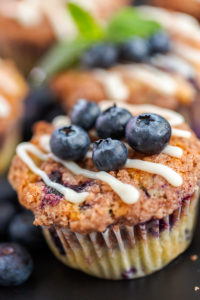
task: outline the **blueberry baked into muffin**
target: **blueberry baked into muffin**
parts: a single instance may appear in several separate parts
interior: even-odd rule
[[[76,28],[73,23],[73,21],[67,11],[66,4],[70,1],[64,0],[0,0],[0,55],[6,57],[13,59],[26,74],[34,64],[45,52],[52,45],[58,40],[68,39],[75,35],[76,35]],[[72,2],[78,3],[93,14],[96,17],[101,20],[106,19],[111,14],[122,6],[127,4],[128,0],[83,0],[81,1],[77,0]]]
[[[57,63],[56,59],[56,52],[52,52],[41,65],[41,69],[47,73],[55,71],[51,80],[52,90],[57,94],[65,108],[72,108],[76,101],[81,97],[97,101],[108,99],[136,104],[152,104],[178,111],[183,114],[197,134],[200,135],[199,110],[200,46],[200,28],[198,22],[193,18],[184,14],[150,6],[140,6],[136,8],[127,8],[122,10],[112,18],[104,31],[104,38],[96,40],[80,53],[75,65],[73,55],[64,57],[62,62],[60,59],[61,49],[57,49]],[[64,70],[55,76],[59,68]],[[73,62],[71,66],[68,61]]]
[[[8,165],[15,151],[16,145],[20,142],[21,120],[23,112],[23,101],[25,97],[28,90],[27,86],[24,79],[20,73],[19,73],[14,64],[10,61],[0,59],[0,175],[2,175],[8,167]]]
[[[162,268],[170,262],[187,248],[191,241],[193,233],[198,205],[200,170],[200,144],[194,133],[190,129],[181,115],[170,110],[150,105],[130,105],[121,103],[117,105],[110,101],[101,102],[98,104],[81,99],[73,109],[70,118],[64,116],[56,117],[52,123],[39,122],[35,125],[33,139],[28,143],[23,143],[17,146],[17,154],[13,161],[9,174],[10,182],[18,194],[20,203],[35,214],[35,225],[41,225],[48,244],[58,259],[69,266],[95,276],[108,279],[130,279],[144,276]]]

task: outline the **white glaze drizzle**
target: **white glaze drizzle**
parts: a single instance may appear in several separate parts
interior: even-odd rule
[[[163,54],[158,54],[150,58],[151,63],[155,66],[161,68],[169,69],[182,75],[183,77],[188,78],[193,78],[196,76],[196,72],[194,68],[186,61],[183,59],[179,57],[174,54],[162,55]]]
[[[153,19],[157,21],[169,30],[173,32],[177,32],[179,35],[200,41],[200,30],[199,25],[196,19],[186,14],[177,12],[171,12],[165,9],[160,8],[151,6],[141,6],[138,8],[140,12],[144,14],[144,17],[149,19]]]
[[[0,97],[0,118],[3,118],[9,116],[11,108],[9,103],[1,94]]]
[[[174,157],[181,158],[183,154],[183,152],[182,148],[175,146],[167,145],[162,152],[170,156]]]
[[[71,121],[69,117],[62,115],[55,117],[52,122],[53,125],[57,128],[57,127],[68,126],[71,124]]]
[[[182,148],[170,145],[168,145],[163,149],[162,153],[164,153],[170,156],[174,157],[181,158],[183,154],[183,152]],[[86,157],[91,158],[92,156],[92,151],[89,151],[86,155]],[[124,143],[128,149],[133,149],[128,145],[130,144]]]
[[[107,173],[103,171],[98,172],[94,172],[84,169],[80,168],[77,164],[73,162],[69,162],[61,160],[58,158],[54,156],[52,156],[54,160],[62,164],[63,165],[73,173],[77,175],[82,175],[89,178],[93,179],[97,179],[107,183],[115,192],[120,197],[123,202],[128,204],[132,204],[138,201],[139,197],[139,193],[137,189],[131,185],[123,183],[108,173]]]
[[[46,173],[37,167],[33,161],[27,153],[27,151],[30,152],[42,160],[47,160],[49,156],[43,153],[32,144],[30,143],[22,143],[20,144],[19,144],[16,150],[16,151],[18,155],[25,164],[29,167],[31,171],[42,178],[46,185],[52,188],[53,188],[59,192],[70,202],[76,203],[80,203],[83,202],[88,195],[89,194],[85,192],[81,193],[78,193],[69,188],[67,188],[60,184],[54,182],[50,180]]]
[[[174,126],[182,124],[184,121],[184,119],[182,115],[174,111],[172,111],[168,109],[146,104],[142,105],[135,105],[124,103],[118,103],[117,105],[120,107],[126,108],[128,110],[134,115],[146,112],[159,114],[160,115],[166,118],[169,122],[171,126]],[[113,105],[114,105],[115,102],[114,101],[106,100],[105,101],[101,101],[99,104],[101,109],[104,110]]]
[[[175,128],[172,128],[172,135],[175,136],[185,138],[190,138],[191,136],[191,132],[189,131],[179,129]]]
[[[125,166],[127,168],[132,168],[148,172],[149,173],[155,174],[159,175],[163,177],[172,185],[176,187],[181,186],[183,182],[182,178],[180,175],[170,168],[169,167],[159,163],[153,163],[151,162],[134,159],[128,159]]]
[[[51,187],[63,194],[65,198],[69,201],[73,203],[81,203],[88,197],[88,192],[78,193],[72,190],[50,180],[46,173],[37,167],[33,161],[27,153],[27,151],[35,155],[40,159],[45,161],[49,158],[53,158],[55,162],[56,161],[60,163],[68,169],[73,173],[77,175],[82,175],[89,178],[94,179],[100,180],[107,183],[119,196],[122,200],[124,202],[128,204],[132,204],[136,202],[139,197],[139,193],[137,189],[131,185],[123,183],[109,174],[103,171],[99,172],[94,172],[84,169],[80,168],[76,163],[70,161],[68,162],[60,159],[51,154],[45,154],[32,144],[30,143],[20,143],[17,148],[17,154],[26,165],[30,168],[32,172],[36,174],[42,178],[46,185]]]
[[[102,84],[106,92],[108,98],[113,100],[120,101],[126,101],[129,96],[129,90],[128,88],[123,81],[123,79],[120,73],[121,72],[113,71],[107,71],[102,69],[98,69],[94,71],[93,72],[94,76],[96,77],[98,81]]]
[[[181,42],[174,42],[173,45],[173,51],[178,55],[179,55],[188,61],[195,64],[200,64],[200,53],[199,49],[194,49],[196,48],[192,47],[185,43]]]
[[[176,126],[181,124],[185,121],[184,120],[183,116],[176,112],[168,109],[162,108],[152,105],[145,105],[147,104],[141,105],[133,105],[125,103],[118,103],[118,106],[121,107],[125,108],[130,111],[134,115],[146,112],[149,113],[155,113],[160,115],[166,118],[170,124],[172,126]],[[174,136],[186,138],[190,138],[191,134],[191,132],[187,130],[175,129],[177,128],[172,128],[172,135]],[[109,107],[113,105],[115,103],[112,101],[107,100],[100,102],[100,106],[102,110],[104,110]]]
[[[143,64],[130,64],[126,65],[119,65],[118,67],[128,75],[140,81],[158,91],[164,94],[171,96],[175,95],[177,91],[178,87],[176,80],[171,75],[156,68],[155,67]]]

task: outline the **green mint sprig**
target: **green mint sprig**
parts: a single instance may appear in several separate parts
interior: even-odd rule
[[[83,53],[95,43],[102,42],[122,43],[127,40],[135,36],[139,36],[145,38],[153,34],[161,29],[161,25],[155,21],[147,20],[142,16],[140,14],[137,8],[129,7],[123,9],[112,17],[105,27],[97,22],[92,15],[77,5],[72,3],[68,3],[67,7],[77,27],[79,33],[77,37],[69,41],[65,41],[59,42],[49,50],[45,56],[39,63],[37,67],[39,67],[45,75],[45,80],[47,80],[60,71],[72,67],[78,63]],[[30,80],[31,82],[38,81],[33,76]]]

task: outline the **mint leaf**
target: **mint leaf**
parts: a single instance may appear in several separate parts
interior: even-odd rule
[[[90,39],[90,40],[84,38],[80,36],[79,35],[76,39],[69,41],[64,41],[60,42],[51,48],[47,53],[41,60],[35,69],[37,69],[37,68],[44,74],[45,80],[47,80],[60,71],[67,69],[73,66],[78,62],[82,55],[84,51],[90,47],[94,42],[94,41]],[[33,71],[32,73],[33,75],[28,78],[30,78],[30,82],[34,85],[38,80],[33,76],[35,76]]]
[[[146,20],[146,19],[142,17],[136,9],[132,7],[128,7],[118,12],[120,13],[115,14],[108,24],[107,29],[107,40],[118,43],[123,42],[133,37],[134,36],[138,36],[146,38],[147,37],[155,33],[156,31],[161,30],[161,26],[158,22],[150,20]]]
[[[79,30],[80,34],[81,35],[86,38],[91,39],[102,39],[104,36],[104,30],[89,13],[77,5],[73,3],[69,3],[68,2],[67,7]],[[94,0],[90,0],[92,1]]]

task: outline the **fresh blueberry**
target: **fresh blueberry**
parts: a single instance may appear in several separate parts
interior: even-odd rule
[[[50,141],[50,146],[53,153],[54,154],[58,157],[65,160],[79,160],[83,158],[88,151],[90,146],[90,140],[88,135],[86,131],[84,131],[81,127],[74,125],[70,125],[72,126],[65,126],[58,128],[52,133]]]
[[[161,116],[156,114],[148,113],[143,113],[131,119],[127,125],[126,130],[126,139],[128,143],[132,148],[138,152],[149,155],[157,154],[161,152],[169,142],[171,135],[171,127],[167,120]]]
[[[39,248],[43,245],[43,241],[41,232],[40,228],[33,225],[34,219],[33,215],[31,212],[25,211],[16,215],[11,222],[8,229],[9,236],[11,240],[11,241],[20,243],[27,247],[32,249]]]
[[[32,272],[33,268],[33,263],[31,257],[27,251],[21,246],[17,244],[13,243],[1,243],[0,246],[0,285],[5,286],[15,286],[20,285],[26,281],[28,279]]]
[[[124,143],[118,140],[114,140],[110,138],[108,138],[104,140],[99,140],[94,143],[93,146],[93,151],[92,158],[95,166],[98,170],[103,171],[108,171],[117,170],[122,167],[124,166],[128,157],[128,152],[127,148]]]
[[[96,120],[100,113],[100,109],[98,105],[97,104],[93,102],[89,102],[84,99],[80,99],[74,107],[72,112],[71,115],[71,123],[79,126],[86,130],[89,130],[94,127]]]
[[[17,210],[15,206],[12,202],[8,201],[4,201],[0,202],[0,235],[3,236],[4,236],[7,230],[8,225],[11,220],[14,216],[16,214]]]
[[[109,137],[115,139],[120,139],[124,137],[125,133],[125,128],[128,122],[131,118],[132,116],[130,112],[125,109],[114,105],[103,112],[100,115],[97,119],[96,124],[96,130],[100,138],[107,138]]]
[[[159,31],[150,38],[149,41],[151,52],[152,53],[167,53],[170,49],[170,39],[168,34],[164,32],[160,31]]]
[[[92,68],[108,68],[112,66],[117,62],[118,56],[118,49],[112,45],[103,43],[98,43],[100,44],[97,44],[92,47],[85,52],[82,58],[82,63],[85,67]]]
[[[127,61],[140,62],[145,61],[148,57],[150,52],[149,43],[147,40],[143,39],[138,37],[139,38],[135,38],[124,43],[121,47],[120,54],[120,58],[123,60]]]

